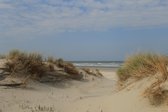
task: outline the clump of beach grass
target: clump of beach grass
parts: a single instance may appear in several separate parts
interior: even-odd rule
[[[74,65],[69,62],[67,62],[62,59],[56,59],[52,57],[48,57],[46,61],[42,60],[44,59],[41,54],[37,53],[28,53],[17,50],[12,50],[5,56],[7,61],[5,64],[4,68],[0,68],[3,70],[3,73],[6,73],[10,76],[20,77],[24,77],[25,78],[24,82],[27,82],[28,79],[39,80],[43,77],[47,77],[46,76],[53,79],[56,78],[60,79],[61,78],[66,78],[81,79],[82,77],[78,70]],[[54,68],[60,68],[64,71],[61,72]]]
[[[117,72],[119,79],[123,81],[129,79],[127,78],[133,77],[139,79],[144,78],[142,77],[146,77],[150,75],[154,75],[158,72],[161,73],[164,80],[167,79],[168,74],[167,69],[168,58],[165,56],[159,54],[145,53],[139,53],[141,54],[137,54],[130,57],[126,59],[125,63],[124,64],[121,68],[119,68]]]
[[[78,69],[71,63],[63,60],[64,59],[59,58],[61,59],[55,59],[52,57],[48,57],[47,62],[51,64],[55,65],[60,68],[61,68],[66,72],[69,74],[76,75],[80,74]]]
[[[117,72],[118,77],[120,81],[124,81],[128,79],[130,76],[130,75],[128,71],[125,67],[122,67],[118,69]]]
[[[159,84],[155,82],[156,83],[153,83],[150,87],[146,89],[144,93],[145,94],[145,98],[146,96],[149,100],[150,104],[157,106],[162,104],[167,100],[168,90],[167,90],[160,86],[160,84]]]
[[[10,75],[23,74],[29,76],[27,77],[36,78],[40,78],[48,69],[49,68],[45,66],[43,62],[43,60],[41,54],[37,53],[28,53],[22,52],[18,50],[12,50],[12,52],[11,50],[7,56],[7,60],[10,60],[5,64],[6,72],[7,72],[11,73],[10,74]]]
[[[140,53],[127,58],[126,60],[122,67],[118,69],[117,74],[119,78],[119,82],[123,84],[131,78],[137,80],[137,79],[139,80],[146,77],[155,76],[155,77],[157,80],[157,81],[153,83],[150,87],[145,90],[146,97],[149,98],[150,103],[154,105],[158,105],[163,103],[166,98],[167,94],[166,90],[160,86],[162,84],[167,81],[168,73],[167,67],[168,61],[168,57],[163,55],[151,53]],[[156,74],[160,74],[161,75],[156,75]]]

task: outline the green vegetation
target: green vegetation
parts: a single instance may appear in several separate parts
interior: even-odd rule
[[[125,67],[121,67],[123,68],[119,68],[117,71],[118,76],[120,81],[124,81],[128,79],[130,76],[129,72],[128,71]]]

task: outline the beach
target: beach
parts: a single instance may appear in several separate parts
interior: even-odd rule
[[[141,92],[145,85],[146,80],[141,81],[136,84],[129,86],[125,89],[119,91],[116,85],[117,81],[116,72],[117,69],[103,68],[101,69],[99,68],[104,77],[105,78],[96,78],[91,81],[70,81],[62,83],[57,83],[53,85],[48,84],[48,85],[36,82],[32,82],[25,88],[16,88],[0,87],[0,112],[57,112],[167,112],[168,108],[166,106],[156,107],[151,106],[148,101],[141,96]]]
[[[104,79],[99,79],[97,78],[90,82],[85,81],[85,82],[76,81],[72,81],[63,83],[59,83],[52,85],[41,84],[37,82],[31,82],[28,86],[27,88],[16,88],[0,87],[0,92],[1,90],[0,97],[0,108],[2,112],[10,112],[12,109],[12,112],[42,112],[44,108],[44,112],[81,112],[85,112],[94,109],[101,110],[101,102],[96,102],[95,103],[93,99],[95,99],[110,95],[114,93],[115,89],[113,88],[115,84],[116,81],[109,77],[109,79],[103,78]],[[103,69],[102,71],[107,77],[110,73],[111,75],[110,69],[106,70]],[[41,107],[41,108],[43,109],[41,110],[37,109]],[[94,105],[92,108],[92,103],[94,103]],[[97,107],[95,104],[97,103]],[[104,100],[103,98],[102,101]],[[91,101],[86,101],[89,100]]]
[[[0,112],[168,112],[168,0],[0,0],[0,18],[1,22],[0,27]]]

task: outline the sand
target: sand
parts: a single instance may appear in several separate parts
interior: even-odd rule
[[[30,82],[27,88],[12,88],[0,87],[0,112],[168,112],[168,106],[166,105],[159,106],[157,107],[150,105],[149,101],[142,96],[143,91],[146,86],[147,79],[137,82],[137,83],[119,91],[116,87],[117,78],[115,70],[111,69],[100,69],[103,74],[105,78],[101,79],[96,78],[91,81],[71,81],[64,83],[58,83],[53,85],[47,84],[41,84],[37,82]]]

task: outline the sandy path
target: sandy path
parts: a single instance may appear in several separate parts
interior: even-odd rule
[[[140,87],[145,85],[143,81],[131,88],[135,88],[131,90],[131,89],[128,88],[119,92],[116,92],[115,85],[117,79],[115,75],[115,71],[105,70],[102,71],[105,77],[106,78],[102,79],[95,79],[94,81],[90,82],[79,82],[77,81],[69,82],[62,84],[49,85],[36,83],[32,83],[27,89],[21,89],[17,88],[11,89],[12,88],[5,89],[4,87],[0,87],[0,112],[167,112],[168,110],[167,106],[155,107],[151,106],[146,100],[142,98],[140,93],[142,93]]]

